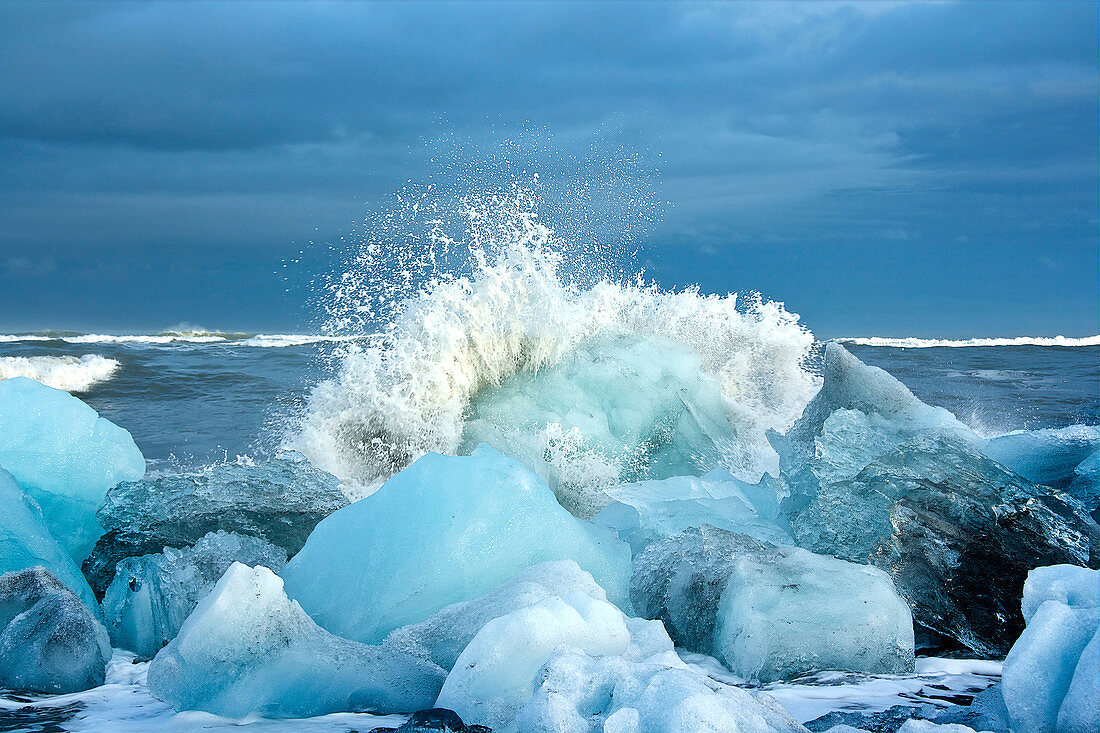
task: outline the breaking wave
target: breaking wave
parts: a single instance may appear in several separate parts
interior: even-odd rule
[[[80,357],[64,356],[0,357],[0,380],[15,377],[27,377],[52,387],[70,392],[83,392],[89,390],[93,385],[109,380],[120,366],[118,361],[91,354],[87,354]]]
[[[427,452],[459,452],[472,399],[481,393],[556,365],[568,354],[609,337],[623,336],[687,346],[698,355],[702,373],[719,382],[726,415],[740,443],[724,456],[727,468],[754,481],[775,462],[764,431],[790,427],[819,385],[807,364],[815,339],[794,314],[758,295],[705,295],[694,289],[667,291],[636,276],[590,275],[615,271],[607,262],[592,262],[592,246],[577,247],[540,218],[538,195],[517,185],[503,194],[463,198],[458,207],[462,230],[453,236],[438,216],[425,216],[425,237],[393,243],[368,239],[326,287],[331,333],[363,332],[365,336],[336,350],[332,376],[313,388],[301,417],[288,434],[285,444],[304,453],[315,465],[364,488],[364,492]],[[615,481],[618,466],[591,468],[591,452],[570,452],[597,481]],[[561,425],[537,425],[549,454]],[[382,321],[370,334],[372,318]],[[418,201],[409,207],[424,211]]]
[[[834,339],[838,342],[857,345],[903,348],[929,348],[946,347],[951,348],[1005,346],[1047,346],[1070,347],[1100,346],[1100,335],[1076,338],[1059,335],[1054,337],[977,338],[956,340],[919,338],[914,337],[896,338],[882,337],[842,338]]]
[[[279,348],[353,340],[358,337],[315,334],[260,334],[204,332],[166,332],[155,334],[131,334],[123,335],[101,334],[61,334],[41,333],[19,334],[0,334],[0,343],[57,341],[75,344],[110,344],[133,345],[212,344],[264,348]]]

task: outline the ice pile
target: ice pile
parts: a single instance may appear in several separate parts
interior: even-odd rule
[[[87,689],[104,683],[105,667],[112,654],[107,632],[82,601],[44,568],[38,566],[0,575],[0,687],[17,690],[50,693],[67,693]]]
[[[113,579],[116,563],[127,557],[159,553],[166,547],[189,547],[211,532],[224,531],[261,538],[292,555],[301,549],[313,528],[322,518],[348,503],[334,476],[314,468],[299,455],[286,452],[269,461],[229,463],[210,467],[197,474],[172,475],[119,485],[109,491],[98,517],[106,531],[83,568],[97,593],[102,594]]]
[[[374,644],[395,628],[422,620],[447,605],[477,597],[528,566],[544,561],[571,559],[593,575],[616,603],[625,603],[630,566],[630,549],[610,532],[573,517],[559,505],[549,487],[519,462],[483,445],[470,456],[455,457],[429,454],[386,482],[376,493],[337,511],[319,523],[304,546],[284,569],[287,591],[322,627],[347,638]]]
[[[0,380],[0,466],[12,475],[26,493],[38,503],[50,532],[79,564],[87,556],[102,532],[95,515],[108,490],[120,482],[140,480],[146,471],[144,458],[127,431],[102,418],[90,407],[69,394],[24,377]]]
[[[811,553],[801,549],[771,546],[741,535],[705,525],[651,545],[635,558],[630,593],[636,610],[645,617],[662,619],[676,643],[692,651],[715,656],[734,672],[747,679],[764,682],[795,677],[819,670],[846,670],[871,673],[902,673],[912,671],[914,658],[913,622],[909,609],[886,574],[877,569]]]
[[[148,659],[176,635],[185,620],[201,599],[208,594],[232,562],[265,566],[276,572],[281,571],[286,561],[286,551],[258,538],[220,531],[203,536],[193,547],[178,549],[165,547],[162,553],[124,559],[116,567],[115,576],[103,599],[103,613],[113,644]]]
[[[431,707],[443,678],[443,672],[434,664],[391,649],[384,650],[334,636],[317,626],[296,602],[287,599],[281,579],[266,568],[234,563],[187,619],[176,638],[157,654],[149,668],[148,682],[151,693],[181,710],[202,710],[237,719],[256,713],[271,717],[305,717],[340,711],[407,712]]]
[[[1092,549],[1100,534],[1084,507],[1070,496],[1034,484],[999,465],[982,452],[986,443],[944,410],[922,404],[901,383],[882,370],[862,364],[837,344],[826,347],[823,388],[786,436],[769,435],[780,456],[783,502],[799,546],[859,563],[870,562],[889,572],[901,594],[910,602],[924,642],[942,649],[964,650],[984,656],[1003,656],[1024,625],[1017,603],[1027,571],[1035,566],[1061,563],[1090,564],[1097,562]],[[1058,470],[1073,470],[1076,452]],[[1059,451],[1032,451],[1027,455],[1057,455]],[[1030,465],[1038,473],[1041,461],[1036,457]]]
[[[1039,567],[1029,574],[1023,590],[1022,612],[1028,625],[1007,656],[1003,670],[1002,692],[1013,730],[1034,733],[1089,733],[1100,729],[1100,571],[1069,565]]]

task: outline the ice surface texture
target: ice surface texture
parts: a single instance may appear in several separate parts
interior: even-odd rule
[[[81,691],[104,683],[106,665],[112,654],[107,632],[78,597],[44,568],[34,567],[0,575],[0,687],[46,693],[63,693]]]
[[[228,464],[212,467],[197,475],[174,475],[119,485],[109,492],[99,518],[106,531],[83,568],[97,594],[102,594],[113,579],[115,564],[126,557],[160,553],[164,547],[185,547],[193,545],[208,533],[220,530],[258,537],[284,549],[290,556],[299,550],[318,521],[347,503],[335,477],[314,468],[298,455],[288,455],[258,464]]]
[[[284,569],[287,591],[320,625],[341,636],[369,643],[377,642],[396,627],[421,621],[443,607],[481,595],[528,566],[547,560],[573,559],[593,576],[615,602],[628,606],[626,591],[630,568],[630,549],[609,531],[575,518],[559,505],[547,485],[517,461],[483,445],[470,456],[457,457],[428,454],[392,478],[375,493],[335,513],[319,523],[304,547]]]
[[[163,553],[125,559],[116,566],[115,577],[104,596],[103,612],[113,645],[136,653],[141,657],[151,657],[176,635],[185,620],[200,600],[209,593],[228,567],[235,561],[251,566],[262,565],[276,572],[281,571],[286,561],[286,551],[258,538],[219,531],[204,536],[192,547],[180,549],[166,548]]]
[[[686,529],[706,524],[778,544],[794,544],[785,518],[780,514],[776,482],[766,474],[760,483],[751,485],[738,480],[722,469],[715,469],[701,477],[680,476],[667,479],[615,485],[603,491],[613,501],[594,518],[593,522],[614,528],[636,554],[655,540],[675,536]]]
[[[151,694],[181,710],[202,710],[237,719],[256,712],[269,717],[309,717],[338,711],[407,712],[431,707],[444,677],[438,666],[408,655],[338,638],[318,627],[297,603],[286,598],[281,579],[267,569],[234,563],[187,619],[176,638],[157,654],[149,668],[148,681]]]
[[[630,591],[635,608],[641,615],[663,619],[674,641],[690,650],[716,656],[738,675],[761,682],[791,678],[813,671],[833,669],[875,673],[901,673],[913,670],[913,624],[908,606],[882,571],[793,548],[776,548],[708,525],[656,543],[635,558]]]
[[[423,621],[397,629],[387,636],[383,645],[412,653],[430,660],[449,672],[463,650],[487,622],[516,610],[530,606],[554,596],[581,593],[601,601],[606,601],[606,594],[590,575],[571,560],[543,562],[527,568],[482,596],[445,607]]]
[[[467,452],[483,442],[519,459],[546,479],[565,507],[578,516],[589,518],[609,502],[599,489],[621,481],[699,474],[717,465],[722,451],[736,442],[734,431],[724,412],[720,381],[703,373],[700,355],[688,347],[662,339],[619,336],[607,337],[569,352],[561,361],[536,372],[518,374],[496,387],[481,390],[471,401],[461,451]]]
[[[1005,659],[1001,689],[1013,729],[1033,733],[1092,733],[1100,728],[1100,571],[1067,565],[1036,568],[1029,574],[1024,588],[1022,607],[1027,626]]]
[[[11,475],[0,467],[0,565],[0,573],[20,570],[34,566],[43,566],[81,599],[98,616],[98,605],[90,587],[69,554],[59,545],[47,528],[38,505],[25,494]]]
[[[1056,487],[1060,487],[1072,481],[1077,466],[1100,448],[1100,426],[1073,425],[1066,428],[1016,432],[990,439],[984,448],[984,452],[992,459],[1030,481]]]
[[[92,408],[69,394],[24,377],[0,380],[0,464],[40,506],[48,528],[78,564],[86,557],[102,532],[95,516],[108,490],[120,482],[139,480],[145,473],[144,458],[127,431],[100,417]]]
[[[595,731],[622,733],[696,733],[703,730],[719,733],[805,733],[806,729],[769,696],[722,684],[683,666],[621,657],[595,657],[569,650],[558,653],[547,662],[537,676],[535,692],[519,711],[516,720],[516,729],[521,733],[556,731],[564,733],[588,733]]]

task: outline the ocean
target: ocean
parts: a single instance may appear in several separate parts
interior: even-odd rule
[[[194,468],[243,456],[262,457],[276,451],[301,410],[311,387],[338,368],[340,342],[306,334],[175,334],[124,335],[35,333],[0,335],[0,377],[22,375],[38,377],[62,389],[71,389],[103,416],[130,431],[153,471]],[[1095,339],[1032,339],[961,341],[852,338],[840,340],[858,359],[892,373],[926,403],[946,408],[985,438],[1016,431],[1100,424],[1100,343]]]

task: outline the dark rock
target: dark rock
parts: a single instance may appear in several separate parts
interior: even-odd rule
[[[106,630],[82,601],[43,567],[34,567],[0,575],[0,686],[15,690],[51,693],[76,692],[103,684],[106,665],[112,654]]]
[[[205,535],[219,530],[258,537],[285,550],[290,557],[301,549],[314,526],[327,515],[348,503],[336,478],[315,468],[301,457],[284,457],[258,464],[224,464],[195,475],[175,475],[120,484],[109,491],[97,516],[105,531],[82,568],[97,597],[101,599],[113,577],[116,564],[124,558],[160,553],[166,547],[191,547]]]

